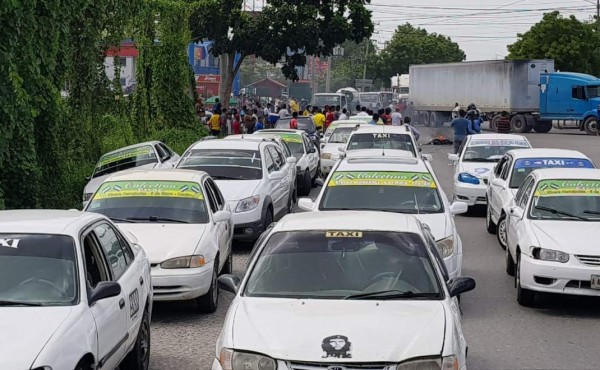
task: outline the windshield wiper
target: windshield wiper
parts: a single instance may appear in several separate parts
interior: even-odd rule
[[[481,158],[467,158],[469,159],[464,159],[465,162],[497,162],[498,160],[499,159]]]
[[[534,208],[539,210],[546,211],[551,213],[565,216],[574,218],[585,221],[591,221],[588,218],[570,213],[565,211],[558,210],[553,208],[541,206],[535,206]]]
[[[600,211],[586,210],[585,210],[581,213],[588,214],[600,215]]]
[[[434,293],[430,292],[424,293],[416,293],[412,291],[386,290],[381,291],[366,293],[362,293],[350,295],[343,298],[345,300],[377,299],[382,300],[390,299],[409,298],[426,298],[439,297],[439,293]]]
[[[123,218],[109,217],[109,219],[115,222],[119,222],[134,223],[138,223],[135,219],[127,218]]]
[[[23,301],[16,301],[0,300],[0,306],[41,306],[44,304],[40,303],[31,302]]]
[[[154,216],[150,216],[148,217],[135,217],[127,218],[127,220],[138,220],[142,221],[161,222],[169,222],[182,223],[186,224],[190,222],[187,221],[178,219],[163,217]]]

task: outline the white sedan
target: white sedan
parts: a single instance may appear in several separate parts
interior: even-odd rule
[[[108,178],[90,200],[86,211],[104,214],[140,240],[152,264],[152,281],[155,301],[195,300],[202,312],[213,312],[217,309],[218,298],[217,277],[219,272],[230,273],[232,268],[232,246],[233,224],[230,210],[214,181],[205,172],[170,169],[162,171],[132,171],[116,174]]]
[[[327,176],[336,162],[340,159],[341,153],[340,149],[344,149],[352,132],[360,125],[360,123],[349,121],[336,121],[331,124],[336,126],[332,129],[330,125],[328,129],[329,136],[321,144],[321,174]]]
[[[509,210],[507,225],[506,269],[509,275],[515,275],[518,303],[525,306],[530,306],[536,304],[536,296],[541,292],[577,295],[600,296],[600,252],[597,242],[600,238],[600,229],[596,226],[600,221],[600,169],[536,169],[527,177],[519,189]]]
[[[0,211],[0,218],[0,369],[68,370],[103,369],[148,370],[150,355],[150,319],[152,312],[152,288],[150,278],[150,264],[142,248],[125,235],[107,218],[99,214],[65,211],[28,210],[24,211]]]
[[[371,370],[466,369],[467,345],[462,331],[459,307],[455,296],[473,289],[476,284],[472,278],[458,277],[446,283],[441,261],[428,230],[414,217],[400,214],[343,211],[323,213],[304,213],[288,215],[266,232],[256,245],[243,280],[233,275],[219,277],[219,287],[236,294],[230,307],[218,340],[212,370],[242,370],[367,369]]]
[[[526,137],[520,135],[500,134],[479,134],[467,136],[464,140],[459,150],[459,154],[449,154],[448,157],[454,167],[453,193],[454,200],[462,201],[468,204],[468,206],[483,205],[487,205],[486,194],[487,184],[490,173],[497,163],[504,155],[508,150],[530,148],[531,146]]]
[[[487,202],[486,228],[489,233],[496,234],[501,247],[506,249],[506,218],[507,210],[523,180],[535,169],[546,168],[596,168],[591,160],[586,156],[578,151],[558,149],[536,149],[521,149],[508,151],[492,171],[489,178],[486,192]]]

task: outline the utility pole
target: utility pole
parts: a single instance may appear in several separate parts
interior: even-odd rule
[[[327,60],[328,66],[327,64],[326,79],[326,83],[325,92],[328,93],[330,92],[331,78],[331,72],[332,56],[330,55]]]
[[[596,28],[597,32],[600,32],[600,0],[597,0],[596,17]]]

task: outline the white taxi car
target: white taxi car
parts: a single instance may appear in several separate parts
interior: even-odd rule
[[[496,234],[501,247],[506,249],[506,218],[507,210],[523,180],[535,169],[544,168],[595,168],[593,162],[586,156],[578,151],[558,149],[546,149],[536,148],[534,149],[521,149],[508,151],[492,171],[488,180],[486,195],[487,201],[486,229],[489,233]]]
[[[524,136],[507,134],[478,134],[467,136],[464,140],[459,150],[459,154],[449,154],[448,157],[454,167],[453,192],[453,196],[455,200],[466,202],[469,206],[482,205],[487,205],[486,194],[487,184],[490,173],[497,163],[504,155],[508,150],[530,148],[531,146],[528,140]]]
[[[217,277],[219,272],[230,273],[232,269],[232,244],[233,224],[230,210],[214,181],[205,172],[170,169],[162,171],[129,171],[116,174],[108,178],[91,198],[85,211],[104,214],[139,239],[152,264],[152,282],[155,301],[196,300],[199,309],[204,312],[213,312],[217,309],[218,298]]]
[[[289,147],[292,154],[296,159],[298,193],[301,195],[309,195],[314,181],[319,177],[320,168],[320,163],[319,154],[317,148],[306,132],[302,130],[282,129],[266,129],[255,132],[254,135],[262,136],[265,135],[278,135],[284,140]]]
[[[340,150],[343,157],[362,157],[371,155],[380,156],[384,153],[388,156],[417,157],[420,156],[420,149],[409,127],[407,126],[366,125],[362,125],[354,130],[349,138],[346,147]],[[427,159],[431,158],[426,156]]]
[[[68,370],[97,369],[115,369],[118,365],[122,369],[145,370],[149,368],[150,348],[150,319],[152,312],[152,291],[150,275],[150,264],[142,248],[125,235],[107,218],[98,214],[68,211],[26,210],[28,211],[0,211],[0,316],[0,369]]]
[[[476,281],[461,276],[446,282],[440,258],[427,228],[412,216],[377,212],[341,212],[291,214],[285,217],[261,237],[249,262],[248,271],[242,281],[232,274],[219,277],[219,287],[236,294],[230,307],[217,343],[212,370],[242,370],[367,369],[372,370],[465,369],[467,346],[461,327],[461,317],[455,296],[473,289]]]
[[[323,147],[323,144],[327,142],[329,138],[338,126],[343,125],[352,125],[354,126],[363,124],[367,124],[369,122],[365,123],[365,122],[347,119],[348,120],[337,120],[332,122],[327,128],[324,134],[322,139],[321,148]]]
[[[99,186],[107,177],[116,172],[135,168],[140,169],[152,169],[173,168],[179,159],[179,155],[177,154],[165,144],[159,141],[150,141],[129,146],[104,154],[97,163],[91,176],[87,178],[88,182],[84,189],[83,198],[83,204],[84,208],[90,198],[95,192]]]
[[[462,267],[462,243],[454,221],[454,215],[466,212],[468,207],[463,201],[450,204],[437,179],[429,162],[416,158],[400,158],[385,156],[363,158],[346,158],[338,162],[332,170],[315,202],[308,198],[300,198],[299,203],[300,209],[308,211],[367,210],[412,214],[429,227],[451,278],[460,276]]]
[[[515,275],[518,303],[525,306],[535,305],[537,292],[593,296],[600,296],[600,252],[597,242],[600,238],[600,233],[597,225],[600,221],[600,169],[570,169],[537,169],[528,176],[520,187],[509,210],[507,221],[506,271],[511,275]]]
[[[329,134],[323,141],[321,145],[321,174],[327,176],[336,162],[340,159],[341,153],[340,149],[344,149],[346,146],[349,138],[352,133],[361,124],[354,121],[336,121],[331,124],[327,131]],[[330,127],[335,124],[335,128]]]
[[[212,177],[223,195],[233,214],[234,232],[234,239],[252,241],[256,240],[266,227],[276,219],[289,212],[293,212],[294,200],[295,180],[288,178],[289,166],[296,166],[296,158],[287,158],[276,143],[266,138],[262,141],[250,140],[226,140],[220,139],[196,142],[187,149],[178,163],[177,168],[188,170],[204,171]]]

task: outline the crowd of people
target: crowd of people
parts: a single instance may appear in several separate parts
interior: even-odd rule
[[[473,135],[481,133],[481,127],[484,121],[484,119],[474,103],[469,104],[466,110],[457,103],[455,103],[455,107],[452,113],[452,119],[451,126],[454,131],[454,154],[458,153],[460,147],[465,138],[469,135]],[[511,126],[508,112],[501,112],[500,118],[496,120],[498,133],[509,133]]]

